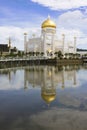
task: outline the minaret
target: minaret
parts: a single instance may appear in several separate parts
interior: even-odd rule
[[[9,36],[8,42],[9,52],[10,54],[11,48],[11,40]]]
[[[63,46],[63,55],[64,55],[65,43],[65,34],[62,34],[62,38]]]
[[[67,47],[68,45],[68,49],[67,51],[69,54],[69,41]]]
[[[27,33],[24,33],[24,53],[28,52],[27,51]]]
[[[74,37],[74,53],[76,53],[76,39],[78,38]]]

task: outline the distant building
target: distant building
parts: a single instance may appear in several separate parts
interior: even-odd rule
[[[8,44],[0,44],[0,55],[7,55],[11,53],[17,53],[17,51],[18,51],[16,47],[12,47],[11,44],[11,39],[9,38]]]
[[[77,53],[81,55],[82,56],[86,55],[87,57],[87,49],[78,49],[77,47]]]
[[[8,44],[0,44],[0,52],[1,56],[3,54],[8,54],[9,53],[9,49]]]
[[[50,18],[49,16],[42,24],[41,27],[41,35],[40,37],[36,37],[34,36],[28,40],[27,39],[27,35],[28,34],[24,33],[24,51],[25,53],[34,52],[43,52],[44,56],[44,57],[48,58],[53,57],[55,57],[54,53],[60,51],[63,53],[61,54],[70,53],[76,53],[76,38],[75,36],[72,42],[70,41],[69,40],[66,44],[65,36],[66,35],[62,34],[62,38],[60,41],[57,37],[56,32],[56,25]]]

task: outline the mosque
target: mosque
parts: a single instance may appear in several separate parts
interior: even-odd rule
[[[65,38],[65,34],[62,34],[62,38],[60,41],[57,37],[56,32],[56,27],[57,29],[55,22],[51,20],[51,19],[48,15],[48,17],[41,25],[41,33],[40,37],[33,37],[28,39],[30,40],[27,40],[27,33],[24,33],[24,52],[27,53],[32,52],[36,52],[43,53],[45,58],[54,58],[55,56],[55,52],[61,51],[63,55],[66,53],[74,53],[75,55],[76,51],[76,37],[73,38],[73,41],[70,41],[66,42]]]

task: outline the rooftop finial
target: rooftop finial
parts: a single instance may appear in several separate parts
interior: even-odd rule
[[[25,35],[27,35],[26,31],[24,34]]]
[[[50,15],[48,13],[48,19],[50,19]]]

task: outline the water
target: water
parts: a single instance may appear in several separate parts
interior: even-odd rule
[[[85,64],[83,67],[79,65],[80,66],[74,65],[76,66],[30,66],[22,68],[16,68],[0,70],[0,130],[87,130],[87,67]]]

